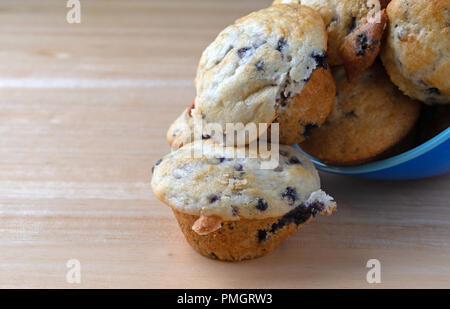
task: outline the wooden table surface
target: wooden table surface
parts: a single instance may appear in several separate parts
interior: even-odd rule
[[[186,243],[169,208],[157,200],[150,189],[151,167],[157,159],[170,151],[164,136],[170,123],[192,99],[195,92],[193,80],[201,52],[221,29],[239,17],[269,4],[271,0],[222,0],[81,1],[81,24],[67,24],[66,18],[67,9],[63,0],[35,1],[1,0],[0,8],[0,287],[117,288],[303,288],[450,287],[450,176],[445,176],[427,180],[398,182],[365,180],[321,174],[323,186],[339,202],[339,211],[331,217],[322,217],[307,226],[267,257],[240,263],[227,263],[210,260],[197,254]],[[81,284],[73,284],[66,282],[66,262],[75,258],[81,263]],[[369,284],[366,280],[368,259],[378,259],[381,264],[381,284]]]

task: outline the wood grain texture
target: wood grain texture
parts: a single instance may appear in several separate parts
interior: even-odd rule
[[[151,168],[155,161],[169,151],[165,138],[167,128],[194,96],[193,78],[201,52],[220,30],[235,19],[257,9],[267,6],[271,1],[245,0],[224,0],[82,1],[82,24],[70,25],[65,22],[65,0],[44,1],[4,0],[0,2],[0,162],[0,287],[125,288],[303,288],[450,287],[450,176],[403,182],[381,182],[322,174],[323,187],[339,202],[339,211],[331,217],[320,218],[302,230],[267,257],[240,263],[226,263],[209,260],[195,253],[186,243],[170,210],[156,199],[150,188]],[[372,286],[366,282],[366,261],[372,258],[380,259],[382,267],[382,284]],[[66,261],[76,257],[81,263],[82,280],[80,285],[66,283]]]

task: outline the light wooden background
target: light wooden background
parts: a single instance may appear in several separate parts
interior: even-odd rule
[[[450,176],[418,181],[396,182],[371,181],[322,174],[323,187],[339,202],[339,212],[331,217],[321,217],[291,238],[272,254],[264,258],[235,264],[212,261],[197,254],[187,245],[169,209],[155,198],[150,188],[151,168],[155,161],[169,151],[164,135],[170,123],[194,97],[193,79],[200,53],[221,29],[237,18],[269,4],[269,0],[224,0],[82,1],[82,24],[67,25],[65,0],[46,1],[2,0],[0,4],[0,287],[130,288],[303,288],[450,287]],[[373,258],[380,259],[382,267],[382,284],[372,286],[366,282],[366,262]],[[81,262],[81,285],[66,283],[66,262],[73,257]]]

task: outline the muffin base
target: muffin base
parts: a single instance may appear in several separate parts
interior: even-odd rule
[[[282,242],[306,224],[311,221],[316,214],[326,214],[330,215],[337,205],[335,204],[325,206],[318,202],[317,204],[306,207],[299,206],[283,216],[274,218],[258,219],[248,219],[242,218],[237,221],[224,221],[221,228],[213,232],[206,235],[200,235],[191,229],[193,225],[200,216],[183,213],[175,209],[172,209],[182,231],[189,244],[199,253],[207,257],[224,261],[239,261],[252,259],[263,256],[271,252]]]

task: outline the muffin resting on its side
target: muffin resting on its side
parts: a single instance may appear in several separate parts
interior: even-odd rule
[[[309,154],[325,162],[340,165],[352,165],[367,162],[382,154],[403,139],[414,127],[420,114],[421,106],[419,102],[415,101],[404,95],[391,83],[381,64],[377,62],[370,69],[362,74],[353,84],[346,81],[344,69],[336,67],[333,73],[336,81],[337,89],[336,101],[329,117],[323,126],[312,132],[311,137],[305,142],[299,146]]]
[[[281,145],[274,157],[276,164],[271,169],[265,169],[261,154],[247,148],[247,154],[241,158],[238,148],[220,146],[211,141],[195,141],[168,155],[158,162],[153,171],[152,188],[158,198],[171,207],[186,238],[193,248],[205,256],[222,260],[235,261],[254,258],[267,254],[285,239],[318,214],[331,214],[336,207],[336,203],[320,189],[320,180],[313,164],[293,147]]]

